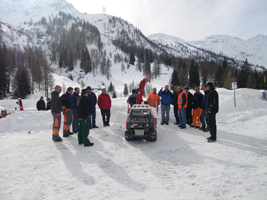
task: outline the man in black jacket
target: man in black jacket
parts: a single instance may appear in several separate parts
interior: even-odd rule
[[[192,123],[192,106],[193,96],[191,92],[190,94],[189,87],[186,86],[185,88],[185,92],[187,93],[188,98],[188,102],[186,110],[186,123],[189,125],[193,124]]]
[[[127,103],[130,104],[131,108],[135,103],[136,105],[137,94],[135,89],[132,90],[132,95],[129,96],[127,100]]]
[[[191,127],[200,128],[201,126],[200,116],[202,111],[201,107],[202,105],[203,94],[200,93],[200,90],[198,86],[196,87],[195,88],[195,93],[193,97],[192,105],[193,111],[193,115],[192,119],[193,123],[191,126]]]
[[[43,100],[43,96],[41,96],[39,101],[37,102],[36,106],[38,111],[43,110],[45,110],[45,101]]]
[[[208,139],[207,137],[208,142],[214,142],[217,140],[217,136],[216,117],[217,112],[218,114],[219,108],[219,101],[218,94],[214,87],[212,82],[208,82],[206,85],[207,89],[209,92],[206,99],[207,122],[210,129],[210,135],[211,135]]]
[[[78,142],[80,145],[84,144],[84,146],[93,146],[94,144],[93,142],[92,144],[88,138],[90,125],[91,119],[91,107],[88,98],[87,99],[88,95],[87,89],[83,89],[82,91],[82,95],[79,101],[78,113],[79,117],[79,124],[78,138]]]
[[[61,100],[59,96],[59,95],[61,91],[61,88],[58,84],[56,87],[55,85],[55,92],[54,90],[51,94],[51,112],[53,116],[53,131],[52,138],[55,142],[62,141],[61,137],[59,137],[59,133],[61,122],[61,117],[62,107]]]
[[[74,105],[73,110],[72,123],[72,127],[73,133],[77,133],[78,131],[78,127],[79,123],[78,118],[78,112],[77,101],[80,96],[79,95],[80,89],[77,87],[76,87],[73,94],[72,93],[73,107]]]

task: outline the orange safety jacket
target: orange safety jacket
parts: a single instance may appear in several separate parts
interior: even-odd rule
[[[160,105],[160,98],[157,93],[154,94],[153,92],[149,94],[147,100],[150,106],[153,107],[158,107],[156,106]]]
[[[183,91],[179,93],[177,102],[178,106],[178,109],[181,109],[182,107],[183,100],[182,95],[185,94],[186,98],[186,103],[183,107],[187,108],[188,98],[187,94],[183,89]]]

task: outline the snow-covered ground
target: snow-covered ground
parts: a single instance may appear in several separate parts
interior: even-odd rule
[[[100,112],[97,108],[97,124],[101,128],[90,131],[89,139],[96,144],[92,147],[85,147],[78,145],[77,134],[65,139],[60,143],[54,143],[51,138],[52,134],[52,117],[50,111],[36,111],[35,107],[38,94],[24,101],[25,112],[18,111],[0,120],[0,199],[95,199],[225,199],[266,199],[267,193],[267,137],[266,133],[267,109],[267,102],[260,99],[261,91],[249,89],[237,89],[237,107],[234,108],[233,91],[218,88],[220,99],[220,111],[217,118],[218,139],[216,143],[207,143],[206,138],[209,134],[190,128],[181,130],[173,124],[174,120],[173,112],[171,110],[171,122],[169,126],[158,125],[158,140],[154,142],[148,142],[141,140],[130,142],[125,141],[124,136],[126,113],[126,97],[120,97],[112,100],[111,127],[102,127]],[[0,104],[1,108],[11,109],[15,107],[16,100],[1,100]],[[59,134],[62,135],[62,128]]]

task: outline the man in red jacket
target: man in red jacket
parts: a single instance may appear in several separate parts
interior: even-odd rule
[[[99,95],[97,103],[98,103],[99,108],[100,108],[103,121],[103,125],[104,127],[106,126],[110,126],[109,123],[110,115],[111,101],[110,96],[106,93],[106,89],[104,89],[106,88],[102,89],[102,94]]]

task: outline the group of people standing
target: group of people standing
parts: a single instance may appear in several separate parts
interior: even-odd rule
[[[51,104],[50,98],[47,98],[47,104],[45,104],[45,102],[43,98],[43,96],[41,96],[39,101],[37,101],[36,106],[36,107],[38,111],[45,110],[50,110],[51,108],[50,104]]]
[[[72,87],[67,88],[67,91],[60,98],[59,95],[61,92],[61,88],[58,84],[55,89],[51,94],[51,112],[53,116],[53,132],[52,139],[57,142],[63,139],[59,136],[59,132],[61,125],[61,112],[63,112],[64,119],[63,132],[63,137],[68,137],[74,133],[78,133],[78,144],[86,146],[93,146],[94,144],[88,138],[89,133],[89,129],[94,128],[99,128],[96,124],[96,103],[100,107],[103,122],[103,126],[109,126],[111,102],[110,96],[106,93],[106,89],[102,89],[102,93],[99,95],[98,100],[95,94],[89,85],[86,89],[83,89],[80,97],[80,90],[77,86],[74,90],[74,93]],[[69,130],[72,124],[72,132]]]
[[[204,90],[204,96],[200,91],[200,87],[195,87],[195,91],[194,95],[190,93],[189,88],[185,86],[184,91],[181,86],[174,86],[174,93],[171,92],[168,85],[165,86],[164,91],[162,87],[157,95],[156,88],[153,88],[153,92],[148,96],[147,101],[151,107],[158,107],[159,104],[161,104],[161,125],[169,125],[169,121],[170,105],[173,105],[173,109],[176,121],[175,124],[182,129],[186,129],[186,123],[191,127],[198,128],[203,131],[206,132],[210,131],[211,137],[207,138],[208,142],[214,142],[217,140],[216,119],[216,114],[219,112],[218,94],[214,87],[213,82],[209,82],[201,88]]]

